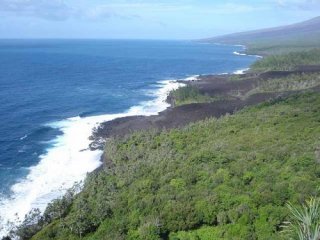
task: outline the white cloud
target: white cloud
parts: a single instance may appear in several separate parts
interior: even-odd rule
[[[130,6],[130,11],[128,11],[128,6],[124,5],[126,6],[120,5],[121,6],[116,5],[108,4],[110,5],[104,4],[100,5],[97,5],[86,9],[81,11],[81,17],[86,19],[93,20],[97,20],[113,18],[132,19],[136,18],[140,18],[140,16],[132,11],[132,6]]]
[[[88,18],[93,19],[116,17],[123,17],[125,16],[129,18],[136,17],[140,18],[140,16],[147,15],[156,15],[160,14],[165,15],[178,13],[191,14],[195,13],[199,15],[200,14],[226,14],[245,13],[252,12],[264,9],[264,6],[255,6],[251,5],[241,4],[230,2],[221,4],[213,3],[202,4],[198,2],[189,1],[185,0],[183,4],[181,1],[176,1],[175,3],[162,1],[158,2],[148,1],[129,1],[117,3],[112,2],[107,4],[98,5],[84,10],[85,14]]]
[[[15,16],[25,16],[41,18],[49,20],[66,20],[70,18],[80,19],[90,21],[103,20],[107,20],[111,18],[132,19],[141,19],[162,18],[161,16],[186,15],[192,16],[211,15],[229,15],[236,14],[257,12],[265,10],[269,10],[276,6],[283,9],[308,10],[320,9],[320,0],[264,0],[258,3],[250,1],[237,1],[233,0],[227,1],[211,1],[185,0],[178,0],[174,1],[170,0],[110,0],[106,1],[78,0],[0,0],[0,15],[4,13]]]
[[[131,13],[140,8],[142,5],[137,3],[133,4],[99,4],[95,5],[89,2],[85,7],[82,6],[76,2],[69,1],[68,3],[63,0],[0,0],[0,13],[4,13],[12,15],[17,17],[21,16],[25,16],[41,18],[49,20],[61,21],[71,18],[91,20],[97,20],[108,19],[113,17],[118,18],[126,18],[130,19],[139,17],[138,15]]]
[[[214,13],[221,14],[227,14],[242,13],[246,13],[255,11],[263,9],[265,7],[259,7],[251,5],[228,2],[228,3],[217,5],[213,5],[206,10],[208,10]]]
[[[320,0],[276,0],[276,5],[279,7],[293,10],[312,11],[319,11],[320,9]]]
[[[70,17],[73,13],[73,9],[66,4],[63,0],[0,0],[0,12],[3,12],[15,15],[21,16],[25,16],[38,17],[51,20],[64,20]]]

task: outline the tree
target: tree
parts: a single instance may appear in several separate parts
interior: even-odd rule
[[[32,209],[25,217],[25,218],[21,225],[18,226],[15,232],[15,235],[19,237],[19,239],[29,239],[42,228],[43,224],[43,219],[41,213],[39,209]]]
[[[72,218],[69,221],[68,225],[71,232],[78,235],[80,239],[88,232],[93,228],[93,222],[91,218],[91,214],[90,213],[92,212],[89,206],[87,199],[83,198],[79,198],[81,199],[76,199],[74,209],[74,214]]]

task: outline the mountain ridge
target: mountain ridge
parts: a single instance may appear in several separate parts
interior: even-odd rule
[[[293,24],[282,26],[270,28],[264,28],[266,29],[248,31],[229,34],[210,38],[203,40],[214,40],[227,42],[233,40],[233,38],[237,38],[238,40],[236,41],[243,41],[243,38],[253,37],[254,38],[259,38],[263,36],[260,35],[265,35],[264,37],[271,37],[272,34],[276,34],[283,35],[290,33],[298,33],[295,31],[299,30],[308,33],[320,32],[320,16],[319,16],[306,21],[301,22]],[[253,40],[252,38],[251,41]]]
[[[320,47],[320,16],[314,18],[301,22],[293,24],[282,26],[257,30],[241,32],[219,36],[214,37],[201,40],[203,42],[219,43],[228,44],[239,44],[246,45],[250,51],[257,53],[264,54],[268,54],[276,52],[286,52],[291,51],[296,49],[299,50],[302,48],[310,49]]]

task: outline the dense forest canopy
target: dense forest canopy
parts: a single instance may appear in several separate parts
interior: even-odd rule
[[[102,171],[89,175],[81,193],[73,197],[72,203],[58,203],[46,212],[47,216],[51,216],[51,223],[33,237],[33,239],[204,239],[279,239],[284,237],[280,230],[289,213],[286,203],[290,201],[294,204],[300,203],[311,196],[319,196],[318,186],[320,182],[319,151],[320,116],[318,110],[320,106],[320,93],[305,93],[288,98],[276,100],[243,110],[234,115],[230,115],[217,119],[210,119],[190,125],[184,128],[167,131],[155,131],[139,132],[126,137],[109,141],[107,145],[105,163],[107,167]],[[65,204],[70,207],[61,208]]]

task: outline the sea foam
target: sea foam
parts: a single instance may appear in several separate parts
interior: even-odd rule
[[[264,58],[262,56],[258,55],[251,55],[244,53],[242,53],[235,51],[234,50],[233,54],[239,56],[246,56],[260,58]],[[244,50],[246,49],[245,47]]]
[[[34,208],[38,208],[43,212],[47,205],[52,200],[60,197],[65,194],[66,190],[73,186],[75,182],[81,182],[85,178],[87,173],[92,171],[101,165],[100,159],[102,151],[97,150],[92,152],[88,149],[90,142],[89,137],[91,136],[93,128],[97,127],[100,123],[121,117],[137,115],[155,115],[171,106],[165,101],[169,92],[184,85],[172,80],[158,82],[158,88],[154,93],[154,100],[144,102],[132,107],[127,111],[120,114],[111,114],[87,117],[75,117],[60,121],[47,124],[49,127],[60,130],[63,134],[52,140],[51,146],[44,155],[39,157],[39,163],[29,169],[29,174],[23,179],[11,187],[11,198],[0,198],[0,237],[8,234],[9,228],[8,221],[15,223],[17,216],[21,221],[29,211]],[[192,76],[193,80],[197,76]]]
[[[239,75],[243,74],[247,71],[251,69],[249,68],[245,68],[245,69],[236,70],[236,71],[232,73],[238,75]]]
[[[246,56],[246,54],[244,53],[240,53],[236,51],[232,53],[235,55],[242,56]]]

